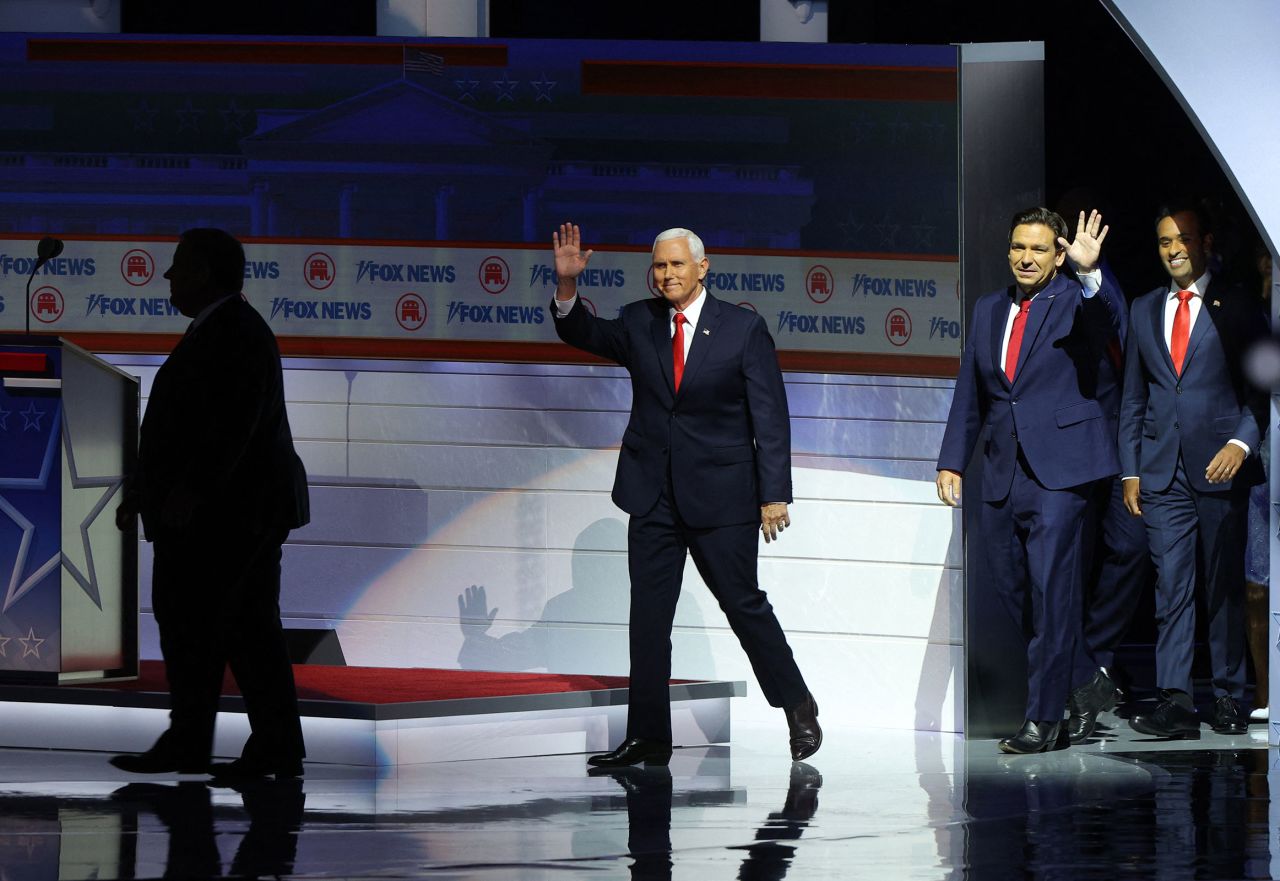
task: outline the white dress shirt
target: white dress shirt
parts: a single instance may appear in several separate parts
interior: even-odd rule
[[[1172,330],[1179,302],[1176,294],[1181,290],[1188,290],[1195,295],[1188,300],[1189,313],[1188,336],[1195,325],[1203,304],[1203,294],[1207,289],[1212,274],[1208,270],[1186,288],[1181,288],[1175,283],[1171,284],[1165,304],[1163,320],[1163,331],[1165,344],[1172,352]]]
[[[1175,283],[1170,284],[1164,308],[1163,319],[1163,335],[1167,350],[1172,351],[1172,330],[1179,302],[1177,295],[1180,290],[1189,290],[1195,295],[1188,300],[1189,314],[1188,339],[1203,306],[1203,295],[1211,281],[1211,274],[1207,269],[1203,274],[1184,289]],[[1247,456],[1251,453],[1251,448],[1239,439],[1231,438],[1228,442],[1241,448]],[[1124,475],[1123,480],[1138,479],[1137,475]]]

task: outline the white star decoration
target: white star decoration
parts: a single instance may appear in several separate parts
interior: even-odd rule
[[[69,544],[63,548],[62,561],[64,566],[98,608],[102,607],[89,530],[124,481],[118,476],[81,476],[77,469],[69,420],[63,419],[63,444],[65,453],[64,478],[72,488],[71,498],[64,501],[64,515],[73,510],[83,510],[85,501],[95,500],[79,525],[83,555]],[[81,566],[77,566],[72,558],[73,554],[81,560]],[[94,495],[101,489],[105,490],[94,500]],[[93,490],[87,494],[81,490]]]
[[[28,638],[19,637],[18,641],[23,644],[23,658],[34,654],[36,658],[40,658],[39,646],[46,640],[35,636],[33,628],[29,628]]]
[[[880,222],[873,225],[879,237],[881,247],[892,248],[896,246],[896,238],[901,224],[892,223],[888,211]]]
[[[11,412],[0,408],[0,430],[7,431],[7,419]]]
[[[12,639],[9,637],[0,637],[0,657],[7,657],[7,653],[6,649],[7,643]]]

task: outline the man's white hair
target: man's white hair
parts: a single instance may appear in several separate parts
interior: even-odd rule
[[[686,238],[694,261],[699,262],[705,258],[705,247],[700,237],[690,230],[682,228],[672,228],[659,233],[654,241],[652,250],[656,250],[656,246],[661,242],[678,238]]]

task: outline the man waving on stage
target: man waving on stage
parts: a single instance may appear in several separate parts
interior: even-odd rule
[[[653,280],[662,297],[629,303],[615,320],[596,319],[576,295],[576,280],[593,253],[582,250],[579,227],[564,223],[553,237],[558,284],[552,308],[557,333],[564,342],[622,365],[630,373],[633,398],[629,424],[623,436],[612,499],[630,515],[628,534],[631,663],[627,736],[616,750],[589,758],[589,764],[606,767],[669,762],[673,746],[668,689],[671,667],[670,636],[687,553],[719,603],[748,656],[766,699],[787,714],[792,759],[801,760],[816,752],[822,741],[818,712],[767,597],[757,584],[758,530],[771,542],[790,524],[787,505],[791,500],[789,415],[781,373],[766,323],[754,312],[714,299],[702,285],[709,265],[701,239],[687,229],[670,229],[656,236],[652,254]]]
[[[970,323],[938,464],[937,492],[948,506],[959,503],[962,474],[979,443],[983,451],[979,520],[980,544],[987,549],[997,595],[1021,628],[1029,604],[1031,632],[1027,650],[1028,686],[1025,722],[1018,734],[999,742],[1004,753],[1032,753],[1058,748],[1062,720],[1070,695],[1072,715],[1095,719],[1103,704],[1114,699],[1114,687],[1089,656],[1082,637],[1083,527],[1093,481],[1118,474],[1114,427],[1097,400],[1098,372],[1119,323],[1123,301],[1096,267],[1107,231],[1098,212],[1080,216],[1074,241],[1068,243],[1066,221],[1046,208],[1031,208],[1015,215],[1010,226],[1008,258],[1015,284],[979,298]],[[1060,271],[1069,257],[1077,275]]]

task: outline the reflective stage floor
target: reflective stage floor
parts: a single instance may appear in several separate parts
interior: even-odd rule
[[[829,730],[822,750],[807,764],[792,765],[785,757],[785,727],[736,731],[732,745],[677,751],[669,769],[638,769],[590,777],[581,756],[454,762],[375,771],[309,763],[304,781],[261,783],[239,789],[210,787],[201,776],[137,777],[115,770],[101,753],[0,750],[0,880],[227,877],[517,879],[847,879],[854,878],[1217,879],[1280,878],[1280,765],[1255,726],[1248,735],[1227,739],[1204,729],[1202,740],[1164,743],[1134,734],[1109,717],[1115,729],[1093,744],[1039,756],[1001,756],[993,741],[964,742],[953,735],[867,730]]]

